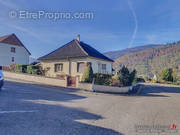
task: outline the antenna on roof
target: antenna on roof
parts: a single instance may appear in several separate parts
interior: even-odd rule
[[[80,34],[78,34],[77,37],[77,41],[80,41]]]

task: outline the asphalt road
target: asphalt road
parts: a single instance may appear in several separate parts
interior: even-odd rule
[[[137,96],[117,95],[92,93],[73,89],[44,86],[36,84],[21,82],[9,81],[5,81],[5,85],[3,89],[0,93],[0,135],[147,135],[171,135],[180,135],[180,88],[174,87],[150,85],[145,86],[141,94]],[[154,127],[154,133],[150,133],[149,129],[153,129],[148,127],[153,125],[158,126],[164,126],[158,134]],[[175,125],[173,130],[167,130],[167,126],[171,125]],[[178,132],[176,133],[167,133],[169,132]],[[146,128],[142,126],[146,126],[147,130]]]

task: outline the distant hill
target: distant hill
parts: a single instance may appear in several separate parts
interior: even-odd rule
[[[120,57],[130,53],[134,53],[142,51],[150,48],[156,47],[159,45],[143,45],[145,46],[140,46],[132,48],[128,48],[123,50],[114,51],[106,52],[103,54],[110,58],[114,60]]]
[[[118,70],[119,66],[126,65],[128,68],[137,70],[139,75],[150,76],[152,76],[152,74],[156,74],[161,70],[165,68],[173,68],[180,72],[180,42],[175,42],[177,43],[168,44],[155,47],[138,52],[127,54],[116,59],[114,65],[113,65],[116,70],[117,68]]]

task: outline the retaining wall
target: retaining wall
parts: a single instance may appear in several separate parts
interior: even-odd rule
[[[7,78],[20,79],[22,80],[34,82],[48,85],[56,86],[67,87],[67,79],[62,80],[60,79],[51,78],[45,77],[34,75],[26,74],[22,73],[18,73],[10,72],[3,71],[4,77]]]

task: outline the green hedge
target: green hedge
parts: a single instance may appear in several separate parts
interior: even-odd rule
[[[108,74],[96,73],[94,75],[95,80],[95,84],[102,85],[111,85],[112,83],[112,75]]]
[[[40,67],[38,66],[30,65],[28,66],[27,67],[27,73],[36,75],[40,75]]]
[[[24,73],[26,73],[27,69],[27,65],[22,65],[16,64],[15,67],[15,72]]]

